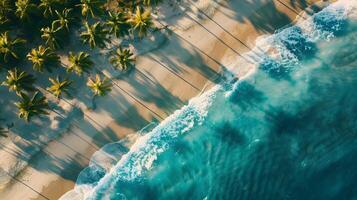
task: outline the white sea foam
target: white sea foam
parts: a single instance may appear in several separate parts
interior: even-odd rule
[[[78,184],[74,189],[60,198],[63,200],[86,199],[98,195],[105,196],[102,192],[112,191],[111,184],[119,180],[126,181],[140,180],[141,176],[146,170],[150,170],[154,162],[160,154],[169,148],[170,143],[196,126],[203,123],[209,111],[210,106],[218,94],[230,94],[231,88],[235,89],[239,81],[232,87],[234,77],[227,77],[227,83],[216,86],[199,96],[192,99],[187,106],[185,106],[170,116],[151,131],[137,139],[128,152],[121,156],[120,160],[110,169],[104,166],[105,175],[97,182],[90,184]],[[326,8],[317,14],[305,20],[301,18],[295,25],[277,32],[273,35],[259,38],[253,51],[244,56],[249,59],[253,65],[246,77],[251,76],[258,68],[258,64],[272,60],[280,65],[287,66],[293,66],[294,62],[298,62],[298,58],[296,50],[291,48],[302,48],[301,51],[308,50],[306,46],[306,42],[315,42],[321,39],[329,40],[341,29],[346,18],[356,19],[357,1],[341,0]],[[242,61],[237,61],[234,66],[228,67],[232,74],[236,74],[236,70]],[[227,89],[226,85],[232,86]],[[104,187],[105,191],[101,191]],[[269,66],[274,68],[274,65]]]

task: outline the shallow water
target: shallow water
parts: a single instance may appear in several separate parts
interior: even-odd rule
[[[296,26],[285,29],[262,41],[249,56],[258,64],[254,74],[234,83],[225,83],[216,87],[177,112],[171,117],[138,140],[129,152],[124,152],[120,160],[115,161],[114,166],[110,170],[99,167],[88,169],[79,180],[76,190],[67,194],[64,198],[69,199],[240,199],[324,199],[357,199],[357,45],[357,23],[354,12],[357,4],[347,1],[341,1]],[[350,7],[340,2],[349,2]]]

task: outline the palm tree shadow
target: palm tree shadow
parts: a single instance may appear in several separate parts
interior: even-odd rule
[[[155,52],[155,53],[165,65],[165,66],[169,68],[173,71],[179,74],[183,74],[188,71],[183,68],[182,64],[196,71],[204,77],[213,82],[218,84],[217,77],[221,74],[213,69],[218,67],[219,71],[221,67],[224,67],[219,61],[198,48],[197,46],[193,44],[189,41],[175,34],[169,35],[169,41],[171,45],[177,48],[166,48],[164,47]],[[210,65],[205,64],[210,62]]]
[[[239,3],[235,3],[235,1],[226,1],[226,3],[220,3],[220,5],[225,5],[225,7],[229,9],[233,14],[230,15],[230,17],[233,17],[240,22],[244,23],[249,22],[254,26],[256,30],[262,33],[272,33],[276,30],[281,28],[287,24],[289,24],[292,22],[288,16],[277,9],[275,2],[271,1],[265,3],[265,2],[261,0],[257,0],[249,1],[245,0],[243,1],[239,1]],[[262,7],[257,8],[257,5],[262,5]],[[254,12],[246,12],[250,10],[254,10]]]
[[[290,0],[290,2],[289,2],[292,7],[296,9],[297,8],[301,8],[303,9],[308,7],[310,5],[305,1],[307,0]]]
[[[118,88],[114,87],[112,92],[110,96],[102,98],[101,100],[96,102],[97,106],[96,112],[105,112],[109,114],[113,118],[115,122],[119,124],[120,126],[125,127],[134,131],[138,130],[143,127],[149,123],[139,112],[135,106],[133,106],[133,100],[132,100]],[[119,141],[119,138],[113,137],[115,138],[111,138],[109,142]],[[110,128],[111,127],[106,127],[107,130],[115,131]],[[156,117],[151,115],[154,121]],[[122,134],[121,132],[116,134]]]
[[[123,80],[130,84],[130,85],[136,89],[132,93],[138,98],[144,102],[153,103],[159,108],[163,110],[167,114],[169,114],[176,110],[182,106],[183,106],[183,102],[160,84],[158,80],[148,72],[145,71],[145,73],[135,68],[132,73],[125,76],[120,79]],[[150,87],[150,90],[146,89]]]

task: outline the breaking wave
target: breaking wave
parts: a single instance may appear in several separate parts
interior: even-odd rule
[[[249,62],[243,65],[250,67],[250,72],[244,77],[237,80],[234,75],[238,73],[242,64],[241,60],[227,68],[226,80],[198,97],[193,98],[188,104],[173,114],[158,125],[148,131],[144,130],[129,150],[120,142],[109,144],[93,155],[90,165],[80,173],[75,188],[60,198],[63,200],[76,199],[131,199],[126,195],[131,195],[130,190],[135,190],[134,184],[142,185],[146,178],[145,174],[152,170],[160,156],[173,147],[177,148],[175,144],[192,132],[198,132],[202,129],[209,133],[207,126],[215,127],[222,115],[226,115],[225,119],[237,118],[236,113],[231,110],[231,103],[240,105],[239,112],[254,106],[257,110],[265,110],[269,106],[283,105],[284,99],[279,96],[275,97],[269,97],[269,105],[263,104],[264,98],[254,86],[254,80],[261,79],[261,89],[266,85],[277,84],[275,88],[269,88],[274,95],[275,90],[287,90],[292,97],[296,96],[297,99],[301,99],[308,88],[300,82],[296,82],[294,87],[290,88],[284,85],[278,86],[283,82],[291,79],[292,74],[302,77],[293,79],[304,82],[302,74],[309,74],[305,72],[316,67],[313,63],[309,63],[310,68],[306,68],[304,60],[314,57],[320,52],[319,42],[332,40],[336,37],[343,35],[348,28],[350,21],[356,19],[357,1],[340,0],[312,16],[301,18],[295,25],[279,30],[273,35],[259,38],[255,48],[250,52],[244,55]],[[244,118],[245,122],[234,122],[244,127],[247,132],[256,132],[268,128],[258,123],[252,127],[252,118]],[[257,133],[248,135],[251,144],[261,141],[261,136]],[[243,138],[228,138],[228,142],[241,142]],[[209,195],[199,194],[196,198],[207,199]],[[234,125],[222,127],[227,131]],[[290,106],[289,109],[293,112],[296,107]],[[241,200],[252,196],[240,196]],[[118,185],[126,189],[123,193]],[[204,186],[210,182],[201,181]],[[269,77],[269,81],[264,82],[265,77]],[[310,161],[304,160],[305,166]],[[225,199],[229,199],[233,197],[228,195]],[[255,115],[261,115],[258,111]],[[218,199],[211,195],[212,199]],[[177,159],[173,157],[168,159]],[[233,196],[237,198],[237,194]]]

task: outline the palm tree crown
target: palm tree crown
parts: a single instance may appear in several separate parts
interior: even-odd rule
[[[28,60],[30,60],[33,64],[33,69],[40,72],[43,72],[45,67],[48,71],[52,71],[50,69],[51,66],[57,66],[59,63],[59,56],[54,53],[50,48],[46,48],[41,45],[41,46],[38,47],[38,49],[32,49],[30,53],[27,56]]]
[[[163,0],[143,0],[143,3],[148,6],[151,5],[156,5]]]
[[[55,10],[56,16],[57,14],[57,19],[52,22],[52,27],[57,27],[56,30],[64,30],[69,31],[69,25],[73,18],[69,16],[72,9],[68,9],[66,8],[61,12]]]
[[[81,12],[82,16],[86,17],[90,16],[94,18],[97,15],[101,15],[102,13],[102,8],[106,2],[107,1],[101,0],[80,0],[80,4],[77,5],[81,7]]]
[[[90,60],[90,55],[84,52],[80,52],[77,54],[70,52],[69,57],[69,66],[67,67],[67,71],[70,72],[74,72],[79,75],[82,75],[83,73],[84,72],[89,73],[94,63]]]
[[[127,17],[123,12],[119,12],[113,13],[115,12],[110,12],[108,13],[109,17],[105,24],[109,29],[108,31],[110,34],[114,34],[118,39],[121,36],[128,34],[129,28],[130,30],[130,26],[127,22]]]
[[[42,28],[41,31],[42,33],[41,38],[45,40],[45,44],[49,46],[50,48],[55,49],[62,47],[61,46],[61,41],[59,37],[57,35],[57,30],[55,30],[53,26],[51,28],[49,27]]]
[[[11,0],[0,0],[0,14],[2,14],[6,15],[8,13],[12,11],[12,5]]]
[[[148,10],[142,11],[142,9],[138,6],[136,9],[136,13],[127,21],[130,23],[131,23],[133,30],[138,33],[139,37],[145,36],[146,35],[150,28],[152,28],[153,24],[151,17],[151,12]]]
[[[9,55],[10,56],[13,58],[18,59],[18,49],[21,43],[25,43],[26,41],[22,39],[18,38],[14,40],[11,39],[9,35],[9,32],[5,32],[0,35],[0,54],[2,54],[4,62],[8,62]]]
[[[13,9],[12,6],[11,0],[0,0],[0,25],[4,24],[9,21],[8,17],[9,13],[11,13]]]
[[[103,96],[107,94],[107,93],[111,91],[112,84],[111,84],[110,80],[106,77],[103,79],[102,80],[98,74],[97,74],[95,78],[96,79],[88,78],[87,85],[93,92],[95,96]]]
[[[47,110],[49,109],[49,107],[45,97],[41,95],[40,94],[39,92],[35,92],[33,96],[31,98],[24,93],[20,93],[22,98],[20,102],[15,103],[19,110],[18,116],[26,121],[30,121],[32,117],[42,115],[47,115],[49,114]]]
[[[129,68],[133,66],[133,62],[136,60],[133,57],[133,53],[129,50],[131,49],[122,49],[121,47],[117,49],[114,54],[110,59],[110,63],[116,68],[121,70],[124,71],[128,70]]]
[[[12,70],[10,70],[8,71],[8,75],[6,76],[6,80],[1,84],[9,87],[9,91],[14,91],[19,95],[21,92],[26,91],[33,91],[34,89],[33,85],[35,81],[35,79],[32,75],[28,74],[24,71],[18,71],[18,69],[16,68]]]
[[[0,31],[2,27],[2,26],[9,22],[9,19],[5,16],[7,15],[2,14],[0,10]]]
[[[96,22],[95,24],[91,25],[90,26],[87,22],[85,23],[86,31],[81,33],[80,36],[82,39],[84,43],[88,43],[89,44],[91,48],[93,48],[97,46],[101,48],[105,47],[105,44],[108,39],[106,37],[107,32],[104,28],[100,23],[101,22]]]
[[[41,0],[39,5],[38,7],[43,10],[43,16],[47,18],[53,15],[54,14],[55,6],[58,1],[59,0]]]
[[[15,15],[22,20],[29,20],[30,15],[35,12],[36,7],[37,8],[35,4],[31,3],[31,0],[17,0],[15,4],[16,8]]]
[[[51,86],[46,89],[49,91],[58,98],[60,98],[60,97],[63,93],[69,95],[69,91],[70,87],[73,82],[73,81],[68,80],[67,78],[63,80],[60,79],[60,77],[55,78],[57,79],[49,78],[49,80],[52,84]]]

